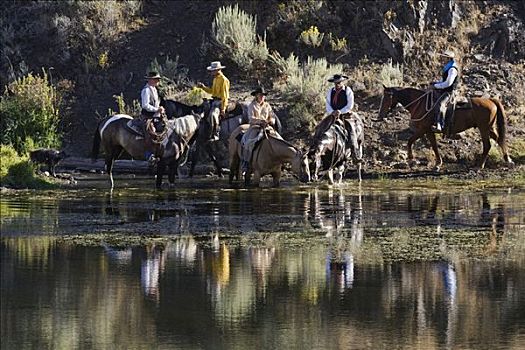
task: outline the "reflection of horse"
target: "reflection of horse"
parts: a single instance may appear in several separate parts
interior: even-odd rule
[[[364,127],[362,119],[354,112],[348,118],[341,119],[331,115],[325,118],[317,125],[309,151],[309,158],[313,164],[313,179],[317,180],[321,171],[328,171],[329,183],[334,184],[333,170],[337,168],[338,182],[341,183],[346,163],[351,157],[358,166],[358,177],[361,182],[361,166],[363,150],[364,134]]]
[[[259,187],[260,179],[263,175],[271,174],[273,178],[273,186],[278,187],[280,182],[281,172],[281,168],[284,163],[291,163],[292,167],[292,172],[296,174],[301,182],[307,182],[310,180],[309,167],[306,155],[291,144],[284,140],[273,137],[268,135],[265,130],[263,139],[258,144],[253,151],[250,163],[250,169],[245,176],[245,183],[248,187],[250,183],[250,171],[253,171],[254,177],[254,185]],[[233,180],[233,176],[239,173],[239,162],[241,155],[241,146],[237,136],[248,127],[246,125],[242,125],[230,135],[229,142],[230,166],[230,184]]]
[[[480,168],[484,168],[491,147],[490,137],[500,145],[505,161],[510,165],[514,164],[508,154],[506,143],[506,116],[501,102],[493,98],[471,98],[472,108],[455,110],[449,134],[455,134],[474,127],[479,129],[483,145],[483,152],[481,158]],[[436,158],[436,167],[437,171],[443,163],[438,150],[435,134],[431,130],[434,120],[434,114],[433,109],[427,112],[425,96],[430,96],[428,92],[412,88],[390,87],[385,87],[379,114],[381,120],[395,106],[399,103],[411,113],[411,127],[414,132],[408,141],[408,161],[413,164],[412,144],[424,134],[430,142]]]
[[[152,146],[147,145],[143,137],[139,137],[128,129],[126,124],[133,118],[127,115],[120,114],[108,117],[100,121],[97,127],[94,138],[92,154],[93,159],[97,158],[101,144],[105,154],[106,170],[109,176],[111,190],[114,186],[112,172],[114,162],[121,154],[125,150],[129,155],[135,159],[145,159],[145,152],[155,152]],[[170,167],[169,182],[174,183],[174,174],[177,166],[187,151],[190,141],[198,130],[203,114],[198,115],[194,114],[168,121],[165,127],[167,128],[166,137],[159,145],[161,157],[157,167],[157,175],[156,184],[157,188],[161,187],[163,173],[167,164]]]

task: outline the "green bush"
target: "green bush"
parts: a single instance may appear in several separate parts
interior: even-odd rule
[[[32,164],[27,157],[20,156],[12,146],[6,145],[0,145],[0,185],[16,188],[51,188],[56,187],[56,184],[49,182],[42,178],[35,176],[35,165]]]
[[[232,6],[221,7],[216,14],[212,26],[212,34],[215,41],[238,66],[241,70],[246,71],[254,70],[260,61],[266,61],[268,54],[268,50],[265,39],[258,36],[256,32],[256,17],[248,15],[244,11],[240,10],[237,4]]]
[[[193,84],[188,76],[189,71],[188,68],[179,64],[179,58],[177,55],[174,60],[167,56],[164,61],[164,63],[160,63],[156,57],[149,65],[148,71],[158,71],[162,78],[158,87],[159,95],[165,98],[172,98],[178,94],[179,90],[185,89]]]
[[[19,154],[23,154],[35,147],[57,147],[60,143],[60,136],[58,131],[59,121],[59,111],[60,99],[54,86],[49,84],[47,76],[44,71],[43,76],[29,74],[10,83],[0,99],[1,128],[0,143],[4,145],[11,144]]]
[[[277,71],[282,75],[281,79],[276,84],[276,88],[281,91],[284,97],[291,106],[290,111],[286,125],[312,130],[313,128],[324,114],[326,93],[332,84],[326,80],[331,76],[337,73],[341,73],[343,68],[341,64],[328,64],[325,58],[315,59],[309,56],[306,62],[300,64],[299,60],[293,53],[286,59],[276,52],[269,57],[276,66]]]
[[[398,64],[393,64],[391,59],[387,63],[382,66],[378,78],[379,82],[385,86],[389,87],[396,86],[402,86],[403,82],[403,72],[402,67]]]

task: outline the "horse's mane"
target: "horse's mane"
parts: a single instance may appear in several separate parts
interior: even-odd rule
[[[394,93],[398,100],[401,104],[405,105],[409,103],[414,100],[414,95],[416,95],[415,98],[419,98],[422,94],[426,93],[426,91],[419,89],[410,87],[404,88],[406,87],[391,87],[390,90]]]
[[[296,151],[298,151],[298,150],[294,145],[287,141],[283,139],[279,138],[276,137],[269,134],[267,134],[267,138],[284,144],[292,148]]]

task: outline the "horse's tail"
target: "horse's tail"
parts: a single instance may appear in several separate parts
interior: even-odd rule
[[[99,152],[100,147],[101,139],[100,131],[99,131],[102,120],[97,124],[97,126],[94,135],[91,157],[94,162],[97,159]]]
[[[491,100],[497,107],[497,116],[496,123],[498,135],[498,138],[497,143],[503,148],[506,142],[506,131],[507,133],[506,126],[506,115],[502,104],[500,100],[492,98]]]

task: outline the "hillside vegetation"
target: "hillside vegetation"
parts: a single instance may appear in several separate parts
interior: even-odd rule
[[[274,105],[285,126],[284,136],[299,144],[306,143],[313,126],[323,115],[323,97],[329,85],[326,80],[332,73],[342,71],[351,77],[349,83],[355,92],[358,111],[366,121],[366,165],[382,170],[400,168],[406,159],[405,145],[409,134],[407,113],[399,109],[383,121],[377,118],[383,85],[422,87],[439,77],[440,64],[436,53],[448,49],[455,50],[462,68],[461,90],[465,96],[483,95],[501,98],[507,111],[511,154],[518,164],[525,162],[525,27],[525,4],[512,1],[433,1],[418,0],[381,1],[268,1],[132,1],[46,2],[6,1],[0,5],[1,43],[0,82],[4,88],[2,120],[14,119],[13,83],[32,75],[34,80],[45,79],[55,95],[53,111],[59,113],[59,119],[52,122],[52,134],[26,135],[35,146],[57,145],[56,135],[70,154],[86,157],[98,119],[114,111],[135,113],[144,73],[154,67],[164,75],[161,91],[165,96],[189,102],[198,100],[201,93],[192,88],[197,81],[211,82],[205,68],[210,61],[221,60],[227,67],[225,73],[232,82],[232,99],[247,100],[252,89],[260,83],[270,90],[269,99]],[[476,130],[470,130],[459,139],[440,139],[445,162],[470,165],[482,147]],[[425,167],[431,152],[424,142],[417,142],[415,151]],[[500,151],[493,151],[488,166],[498,166],[501,161]],[[5,135],[2,129],[2,143],[12,143]]]

